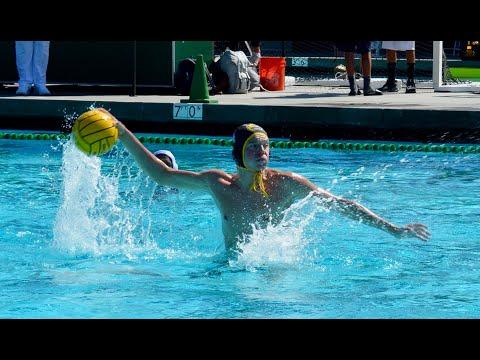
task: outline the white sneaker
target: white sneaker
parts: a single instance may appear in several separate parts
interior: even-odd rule
[[[34,95],[43,96],[51,95],[50,91],[48,89],[45,85],[35,85],[34,88]]]
[[[24,96],[29,95],[32,89],[30,85],[26,84],[20,84],[16,92],[16,95],[19,95]]]

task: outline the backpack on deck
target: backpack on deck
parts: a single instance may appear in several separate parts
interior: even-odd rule
[[[233,51],[227,48],[218,61],[221,70],[227,74],[229,81],[229,87],[227,93],[235,94],[240,93],[248,93],[251,87],[251,81],[248,69],[251,64],[243,51]]]

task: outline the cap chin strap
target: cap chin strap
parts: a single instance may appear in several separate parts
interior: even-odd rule
[[[266,191],[265,185],[263,180],[262,171],[259,171],[247,168],[248,167],[244,167],[238,166],[247,171],[254,173],[254,176],[253,181],[249,188],[251,191],[260,193],[265,197],[269,197],[269,195]]]
[[[251,186],[250,185],[250,190],[254,192],[261,192],[264,197],[268,197],[269,196],[267,192],[266,193],[265,185],[263,181],[262,171],[255,171],[254,178],[254,180]]]

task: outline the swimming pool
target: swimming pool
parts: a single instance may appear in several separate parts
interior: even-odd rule
[[[301,202],[288,211],[280,225],[255,232],[237,259],[225,257],[219,214],[212,199],[203,193],[158,188],[142,175],[121,147],[101,159],[84,157],[69,141],[0,140],[0,317],[5,318],[449,318],[480,317],[480,284],[478,280],[480,245],[477,239],[480,189],[478,175],[480,154],[335,151],[316,149],[272,149],[271,167],[291,170],[302,174],[335,194],[354,199],[396,224],[423,222],[429,226],[433,238],[427,243],[414,239],[398,240],[383,232],[322,210],[312,199]],[[166,148],[174,152],[181,168],[195,170],[216,167],[235,172],[229,146],[146,144],[151,149]]]

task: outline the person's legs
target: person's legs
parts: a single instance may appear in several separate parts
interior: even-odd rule
[[[382,91],[393,92],[398,92],[398,87],[396,83],[396,76],[397,58],[397,54],[396,50],[386,49],[387,65],[387,71],[388,75],[387,82],[378,90]]]
[[[355,65],[354,52],[346,51],[345,54],[345,59],[347,75],[349,83],[350,89],[349,97],[350,96],[361,95],[361,91],[358,88],[355,78]]]
[[[396,63],[397,61],[397,54],[396,50],[393,50],[387,49],[386,53],[387,57],[387,62],[390,63]]]
[[[358,41],[358,50],[361,54],[362,62],[362,70],[364,82],[364,96],[378,95],[382,95],[382,91],[372,89],[370,84],[371,78],[371,64],[372,64],[370,48],[370,41]]]
[[[345,52],[345,59],[347,75],[350,76],[354,76],[355,74],[355,73],[354,52]]]
[[[371,52],[369,51],[361,54],[362,68],[362,72],[363,76],[371,77]]]
[[[50,93],[46,86],[46,75],[49,57],[49,41],[34,41],[33,62],[33,74],[34,90],[37,95],[50,95]]]
[[[416,88],[414,79],[415,65],[415,50],[407,50],[406,52],[407,64],[407,76],[406,93],[416,93]]]
[[[17,95],[28,95],[31,89],[31,86],[33,82],[32,66],[33,56],[33,41],[15,41],[16,58],[16,62],[19,79],[19,86],[17,91]]]
[[[361,91],[358,88],[355,78],[355,61],[354,56],[355,46],[355,42],[349,41],[341,41],[343,42],[337,41],[336,45],[339,50],[344,52],[346,70],[350,88],[349,96],[361,95]]]
[[[364,83],[364,88],[363,86],[364,94],[365,96],[381,94],[381,92],[377,92],[371,88],[370,84],[371,78],[371,52],[369,51],[361,54],[362,70],[363,77]]]

